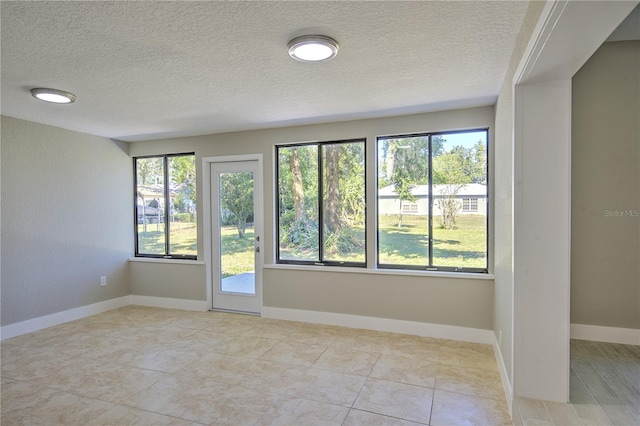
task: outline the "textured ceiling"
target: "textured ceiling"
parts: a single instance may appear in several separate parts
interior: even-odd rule
[[[490,104],[495,102],[527,4],[523,1],[301,2],[22,2],[1,1],[1,114],[64,128],[129,141],[393,115]],[[295,62],[287,55],[286,42],[297,36],[316,33],[331,36],[340,42],[340,52],[333,61],[317,64]],[[31,87],[51,87],[72,91],[77,97],[76,104],[59,106],[38,102],[28,94]]]

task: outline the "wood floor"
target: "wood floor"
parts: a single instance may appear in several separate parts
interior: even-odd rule
[[[533,425],[610,425],[633,426],[640,425],[640,346],[616,344],[578,340],[571,340],[571,349],[570,404],[561,404],[518,397],[518,406],[520,410],[521,418],[516,418],[516,424]]]

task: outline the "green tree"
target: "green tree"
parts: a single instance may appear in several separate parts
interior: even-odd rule
[[[155,185],[158,181],[162,182],[164,178],[163,165],[163,159],[160,157],[153,157],[151,158],[140,158],[136,160],[137,176],[137,181],[138,185]]]
[[[432,176],[434,184],[438,186],[441,197],[436,201],[441,212],[442,220],[442,224],[445,229],[453,229],[455,225],[461,206],[457,198],[459,191],[467,184],[472,183],[472,177],[469,168],[469,151],[461,146],[455,146],[450,151],[433,158],[432,162],[433,166]]]
[[[324,205],[324,224],[329,232],[333,233],[339,231],[342,225],[340,219],[340,166],[339,161],[341,145],[325,145],[325,162],[324,167],[325,179],[325,195],[326,197]]]
[[[247,220],[251,218],[253,214],[253,190],[254,180],[251,172],[234,172],[220,174],[220,198],[221,208],[230,212],[236,225],[239,238],[244,238],[247,224]]]
[[[402,203],[405,201],[415,202],[416,198],[413,194],[413,189],[418,185],[424,185],[428,183],[428,138],[424,137],[412,137],[408,138],[390,139],[384,141],[383,151],[386,151],[386,172],[386,177],[400,200],[400,205],[398,227],[402,227]]]

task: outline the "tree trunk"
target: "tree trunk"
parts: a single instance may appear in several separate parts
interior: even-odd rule
[[[245,238],[246,224],[246,220],[243,216],[242,218],[238,217],[237,224],[238,235],[240,239],[241,239]]]
[[[292,149],[290,160],[290,168],[293,175],[292,188],[295,216],[295,221],[301,221],[306,219],[306,215],[304,201],[304,196],[302,176],[300,160],[297,147],[296,149]]]
[[[324,222],[329,232],[336,232],[340,230],[341,226],[339,215],[340,209],[339,173],[339,153],[340,147],[335,145],[326,145],[326,155],[325,161],[326,171],[326,200],[324,212]]]

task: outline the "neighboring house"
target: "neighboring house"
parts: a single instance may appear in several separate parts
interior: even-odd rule
[[[404,200],[400,200],[394,190],[393,185],[380,189],[378,193],[378,208],[379,214],[386,215],[393,215],[401,213],[411,215],[426,215],[428,211],[429,200],[428,185],[418,185],[412,189],[412,195],[417,199],[414,201]],[[486,215],[487,211],[487,186],[480,184],[468,184],[463,186],[457,191],[456,198],[458,201],[460,214],[473,214]],[[455,190],[455,185],[434,185],[434,195],[433,212],[435,216],[441,214],[438,201]]]

